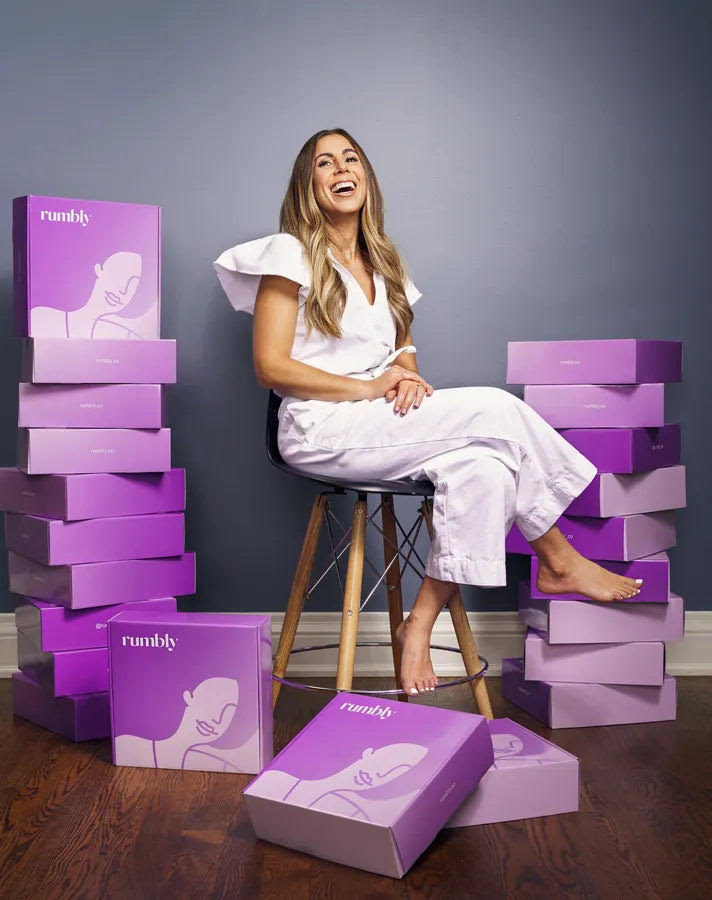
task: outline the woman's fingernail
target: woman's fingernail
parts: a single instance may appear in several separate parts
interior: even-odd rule
[[[635,579],[635,583],[637,584],[641,584],[643,583],[643,579]]]

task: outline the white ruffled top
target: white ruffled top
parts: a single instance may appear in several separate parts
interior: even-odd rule
[[[302,243],[290,233],[276,233],[237,245],[223,252],[213,263],[218,278],[232,306],[237,310],[252,314],[261,277],[265,274],[279,275],[299,283],[298,312],[291,358],[338,375],[362,378],[375,378],[402,352],[416,352],[413,345],[395,350],[396,328],[387,300],[385,281],[380,274],[374,272],[375,300],[371,306],[358,282],[346,267],[337,261],[329,248],[328,256],[346,286],[347,296],[341,323],[342,337],[325,336],[313,328],[308,337],[304,312],[311,281],[310,267]],[[288,413],[305,434],[322,421],[337,405],[329,402],[286,397],[280,407],[280,420]],[[406,297],[412,305],[423,295],[409,279],[405,285]]]

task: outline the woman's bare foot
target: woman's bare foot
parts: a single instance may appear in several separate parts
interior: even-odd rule
[[[401,648],[401,655],[400,676],[402,689],[407,694],[412,695],[425,692],[434,689],[437,681],[430,658],[430,645],[431,629],[419,622],[418,617],[411,614],[397,627],[396,638]]]
[[[608,570],[583,556],[568,544],[568,549],[555,557],[545,560],[539,557],[538,572],[536,586],[539,591],[549,594],[576,593],[600,602],[610,602],[624,600],[639,594],[642,581],[619,575]]]

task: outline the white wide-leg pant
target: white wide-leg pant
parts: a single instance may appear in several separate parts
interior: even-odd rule
[[[441,580],[490,587],[506,585],[505,538],[514,521],[529,541],[544,535],[595,476],[597,468],[562,437],[526,403],[506,390],[488,386],[436,389],[417,409],[412,407],[404,417],[384,400],[334,403],[334,411],[312,429],[304,429],[287,411],[280,424],[277,442],[284,461],[305,472],[350,480],[428,478],[435,486],[433,505],[433,538],[426,562],[426,574]]]

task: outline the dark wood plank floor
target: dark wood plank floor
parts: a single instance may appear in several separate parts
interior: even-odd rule
[[[487,679],[498,716],[509,715],[578,756],[583,766],[579,813],[511,823],[443,831],[403,880],[397,881],[340,866],[255,840],[239,794],[250,777],[112,767],[108,740],[75,745],[11,715],[10,681],[0,681],[0,896],[5,900],[24,898],[261,898],[498,897],[675,898],[690,900],[712,897],[712,678],[680,678],[678,722],[551,732],[499,697],[499,679]],[[283,746],[330,697],[284,689],[276,713],[277,748]],[[472,711],[466,687],[438,694],[437,702]]]

